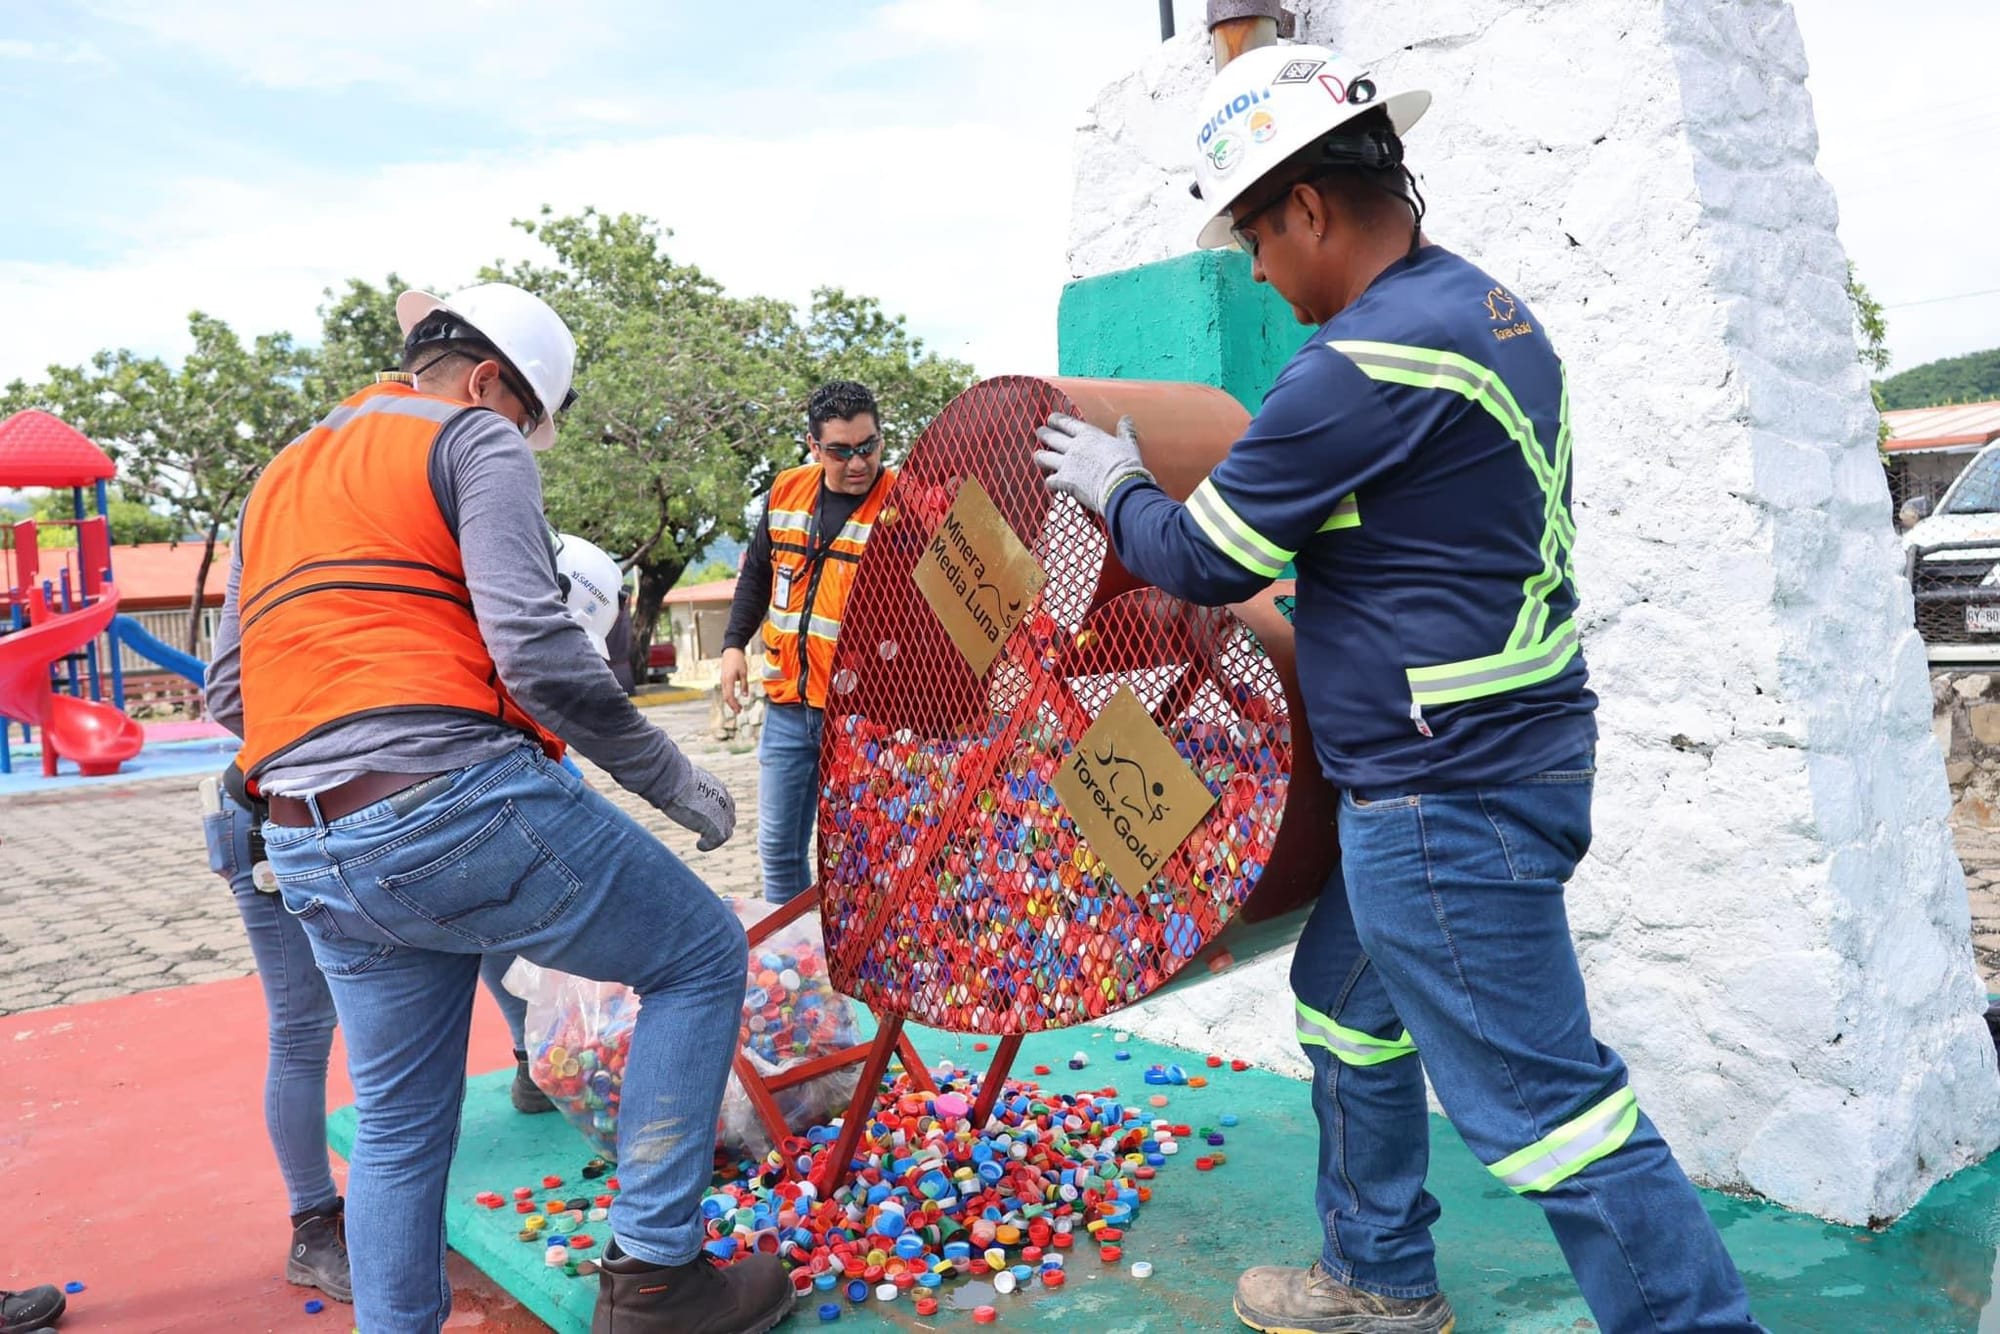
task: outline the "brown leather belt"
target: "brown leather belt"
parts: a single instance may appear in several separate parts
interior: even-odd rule
[[[321,820],[330,822],[445,775],[373,772],[364,774],[320,793],[313,798]],[[271,823],[287,827],[311,827],[315,824],[312,807],[303,799],[274,795],[268,799],[268,818]]]

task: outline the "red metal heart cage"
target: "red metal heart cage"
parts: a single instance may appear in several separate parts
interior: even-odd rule
[[[1100,523],[1071,500],[1050,496],[1033,461],[1034,430],[1056,410],[1109,426],[1126,413],[1138,417],[1148,462],[1170,493],[1185,496],[1239,433],[1247,415],[1226,395],[1199,387],[1007,377],[973,386],[930,425],[901,471],[863,557],[836,653],[822,754],[818,887],[834,983],[884,1016],[908,1017],[949,1030],[1013,1036],[1096,1018],[1151,993],[1188,963],[1255,895],[1280,911],[1317,892],[1332,861],[1327,797],[1311,759],[1294,774],[1294,748],[1311,757],[1293,677],[1290,632],[1272,594],[1233,610],[1197,609],[1137,584],[1109,554]],[[1119,687],[1128,688],[1214,803],[1143,883],[1120,883],[1055,791],[1055,773]],[[975,479],[1048,579],[985,671],[974,671],[916,585],[917,565],[969,479]]]

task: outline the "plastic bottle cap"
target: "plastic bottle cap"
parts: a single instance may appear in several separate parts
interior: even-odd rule
[[[1130,1267],[1130,1273],[1134,1279],[1145,1279],[1151,1277],[1154,1267],[1147,1261],[1134,1261]]]
[[[986,1304],[973,1309],[973,1321],[978,1324],[991,1324],[996,1322],[998,1318],[998,1310],[994,1307]]]
[[[877,1300],[886,1302],[895,1300],[899,1294],[900,1290],[894,1283],[882,1283],[875,1288],[874,1293]]]
[[[818,1309],[818,1317],[823,1322],[830,1323],[838,1320],[841,1315],[841,1308],[835,1303],[821,1303]]]
[[[1015,1292],[1017,1281],[1009,1270],[1002,1269],[993,1275],[993,1286],[996,1292],[1003,1295]]]

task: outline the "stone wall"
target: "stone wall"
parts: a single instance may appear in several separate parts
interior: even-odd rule
[[[1945,773],[1951,797],[1954,823],[1991,828],[2000,825],[2000,673],[1989,672],[1937,673],[1931,680],[1935,737],[1945,756]]]
[[[1409,145],[1431,203],[1430,235],[1484,265],[1536,310],[1570,365],[1575,406],[1577,557],[1586,649],[1603,705],[1597,840],[1569,898],[1601,1035],[1626,1053],[1642,1100],[1696,1178],[1852,1223],[1898,1215],[1933,1182],[2000,1143],[2000,1095],[1927,690],[1844,290],[1834,196],[1813,165],[1816,141],[1801,38],[1782,0],[1303,0],[1299,35],[1359,58],[1383,85],[1430,86],[1439,100]],[[1079,277],[1185,253],[1199,221],[1188,194],[1197,99],[1210,74],[1204,37],[1187,33],[1103,93],[1080,130],[1071,260]],[[1296,1071],[1281,959],[1149,1006],[1132,1027]]]

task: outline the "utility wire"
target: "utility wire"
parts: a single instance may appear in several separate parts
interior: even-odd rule
[[[1882,309],[1886,311],[1931,305],[1991,295],[2000,294],[2000,287],[1979,290],[1907,302],[1884,304]]]

